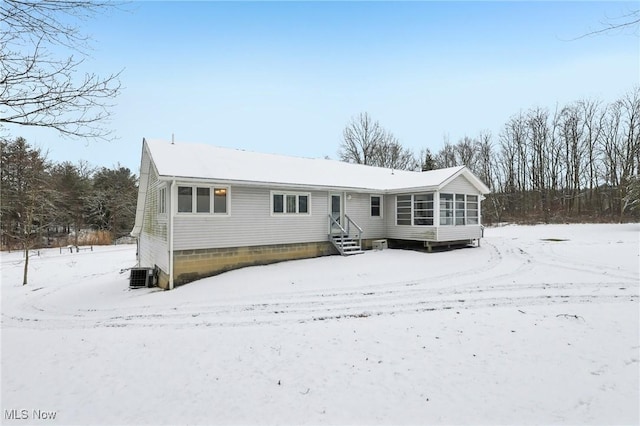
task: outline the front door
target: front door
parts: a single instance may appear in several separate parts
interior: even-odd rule
[[[332,218],[338,223],[342,225],[343,221],[342,200],[342,195],[337,193],[333,193],[335,194],[330,194],[330,213]],[[339,233],[340,231],[332,220],[331,227],[331,233]]]

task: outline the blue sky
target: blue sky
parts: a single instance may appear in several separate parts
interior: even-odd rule
[[[585,98],[597,98],[609,103],[640,83],[640,40],[637,33],[619,32],[573,40],[578,36],[601,27],[606,17],[617,17],[638,6],[635,2],[436,2],[135,2],[126,6],[126,11],[110,13],[87,22],[83,29],[94,38],[94,51],[85,66],[101,75],[124,69],[121,79],[124,88],[115,108],[112,126],[118,139],[112,142],[66,140],[53,131],[9,127],[12,136],[25,136],[30,143],[49,151],[50,160],[75,162],[84,159],[97,166],[112,166],[119,163],[138,173],[142,137],[170,139],[173,132],[177,141],[201,142],[256,151],[308,157],[336,157],[343,129],[354,115],[365,111],[398,137],[401,143],[417,152],[426,147],[438,152],[446,135],[452,141],[490,129],[496,143],[502,126],[511,115],[535,106],[550,107]]]

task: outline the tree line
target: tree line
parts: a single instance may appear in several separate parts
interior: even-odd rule
[[[464,165],[470,168],[493,191],[484,202],[484,221],[551,222],[578,221],[616,221],[637,218],[640,209],[638,205],[640,162],[640,88],[635,88],[610,104],[591,99],[575,101],[553,109],[534,107],[510,116],[496,137],[490,131],[480,131],[476,137],[465,136],[455,143],[446,140],[437,153],[425,148],[417,155],[405,147],[367,113],[358,114],[344,129],[343,138],[338,154],[343,161],[407,170],[427,170]]]
[[[14,140],[1,140],[1,195],[0,212],[3,249],[25,249],[37,247],[85,243],[108,243],[117,238],[128,235],[134,225],[137,196],[137,177],[128,168],[120,166],[95,168],[85,161],[74,164],[70,162],[55,163],[48,160],[41,150],[31,147],[24,138],[19,137]],[[81,241],[83,230],[103,231],[94,234],[93,240]],[[100,235],[100,239],[96,241],[96,235]]]

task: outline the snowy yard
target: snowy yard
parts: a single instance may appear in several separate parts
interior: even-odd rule
[[[2,424],[639,424],[640,379],[639,224],[621,225],[569,225],[487,228],[481,247],[434,253],[388,250],[347,257],[334,256],[238,270],[165,292],[155,289],[128,290],[128,274],[119,271],[135,264],[135,246],[103,246],[92,252],[71,253],[48,249],[32,259],[29,286],[21,287],[22,254],[2,253]]]

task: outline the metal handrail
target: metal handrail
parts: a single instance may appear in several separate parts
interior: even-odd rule
[[[330,225],[331,225],[335,224],[341,232],[343,234],[344,234],[348,235],[348,231],[344,229],[340,223],[334,218],[329,214],[328,216],[330,220]],[[332,229],[331,227],[330,229]]]
[[[331,232],[334,224],[340,232],[340,243],[343,244],[345,237],[350,237],[350,229],[351,223],[358,231],[356,238],[358,239],[358,243],[361,247],[361,237],[363,232],[364,232],[362,228],[346,214],[344,215],[346,220],[346,230],[330,213],[328,216],[330,220],[329,222],[330,226],[330,237],[332,236]]]
[[[347,215],[345,213],[345,217],[347,221],[347,230],[349,233],[350,229],[350,225],[352,224],[357,228],[359,232],[358,232],[356,237],[358,240],[358,245],[362,247],[362,233],[364,232],[362,228],[354,221]],[[349,235],[349,234],[350,233],[346,234]]]
[[[352,224],[357,228],[360,233],[362,233],[364,232],[362,228],[354,221],[347,215],[345,213],[345,218],[347,219],[348,223],[348,224]]]

